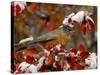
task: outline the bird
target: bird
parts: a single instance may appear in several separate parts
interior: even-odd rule
[[[70,35],[70,31],[74,30],[74,29],[76,25],[76,22],[78,26],[79,25],[82,32],[84,32],[84,28],[83,29],[82,31],[82,27],[84,27],[88,28],[90,31],[94,29],[94,22],[92,18],[89,16],[92,14],[87,11],[80,11],[76,13],[73,13],[72,11],[72,13],[64,17],[64,20],[63,20],[61,25],[56,29],[54,30],[39,36],[35,38],[32,36],[28,38],[24,39],[23,39],[20,41],[19,42],[20,45],[24,43],[29,43],[30,41],[30,45],[32,43],[42,43],[44,47],[49,47],[47,46],[51,47],[55,46],[57,44],[64,43],[62,44],[66,44],[71,40],[70,37],[71,39]],[[27,44],[26,44],[27,46],[29,45]]]

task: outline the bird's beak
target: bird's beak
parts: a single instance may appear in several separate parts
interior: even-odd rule
[[[63,28],[64,30],[69,32],[74,30],[75,26],[73,24],[69,24],[67,25],[63,25]]]

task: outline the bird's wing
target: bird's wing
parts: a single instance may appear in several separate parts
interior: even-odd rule
[[[46,41],[54,39],[58,34],[59,36],[59,34],[62,30],[59,28],[55,30],[47,33],[38,37],[33,41],[38,42]]]

